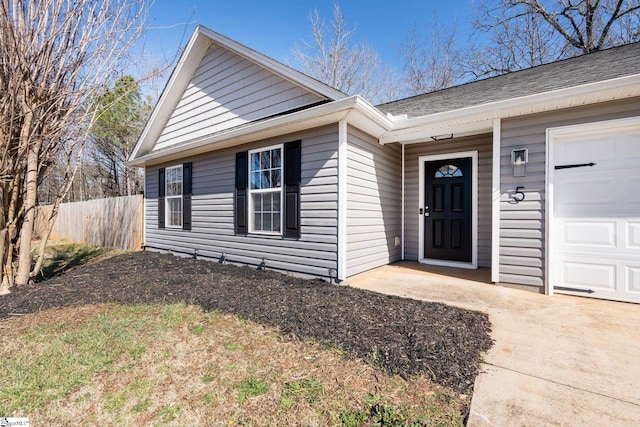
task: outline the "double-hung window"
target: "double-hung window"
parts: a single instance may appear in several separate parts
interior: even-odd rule
[[[250,232],[281,235],[282,231],[283,191],[282,179],[283,175],[282,145],[278,145],[256,150],[249,151],[249,210]]]
[[[166,168],[166,189],[165,195],[166,210],[165,208],[166,215],[165,219],[167,227],[181,228],[183,225],[183,168],[182,164],[177,166]]]
[[[256,234],[264,234],[280,236],[287,238],[300,238],[301,233],[300,212],[301,168],[301,140],[272,146],[236,153],[234,212],[235,233],[239,235]]]

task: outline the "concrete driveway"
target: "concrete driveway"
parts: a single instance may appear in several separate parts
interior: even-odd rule
[[[348,285],[383,293],[439,302],[488,313],[493,326],[494,347],[489,351],[476,381],[468,426],[625,426],[640,425],[640,305],[558,295],[547,296],[490,284],[489,270],[462,271],[455,269],[425,267],[414,262],[403,262],[364,273],[347,281]]]

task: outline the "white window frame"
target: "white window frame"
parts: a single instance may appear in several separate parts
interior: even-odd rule
[[[182,229],[184,221],[184,206],[183,202],[184,188],[184,175],[183,164],[169,167],[165,167],[165,227],[167,228]],[[179,168],[181,177],[180,184],[180,195],[168,195],[170,170],[174,170]],[[179,199],[181,208],[180,224],[171,224],[171,216],[170,201],[175,199]]]
[[[254,234],[279,236],[283,236],[284,208],[284,174],[285,168],[284,161],[284,144],[279,144],[263,147],[262,147],[248,151],[248,166],[247,170],[248,176],[248,199],[249,233]],[[252,154],[267,151],[274,150],[279,148],[280,152],[281,163],[280,170],[280,188],[278,189],[273,188],[269,189],[252,189],[251,175],[252,171],[252,162],[251,160]],[[280,191],[280,231],[271,231],[255,230],[255,215],[253,203],[253,194],[268,193],[274,193]]]

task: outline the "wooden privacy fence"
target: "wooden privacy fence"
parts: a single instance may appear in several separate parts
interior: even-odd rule
[[[143,236],[143,195],[137,195],[61,204],[51,235],[52,239],[62,239],[127,250],[139,250],[142,244]],[[38,235],[43,235],[46,225],[46,219],[51,212],[52,206],[39,206],[37,210],[36,231]]]

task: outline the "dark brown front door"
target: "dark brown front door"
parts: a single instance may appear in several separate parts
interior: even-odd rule
[[[433,259],[466,262],[472,262],[472,165],[471,158],[458,158],[425,162],[425,204],[423,212],[424,218],[424,255],[426,259]]]

